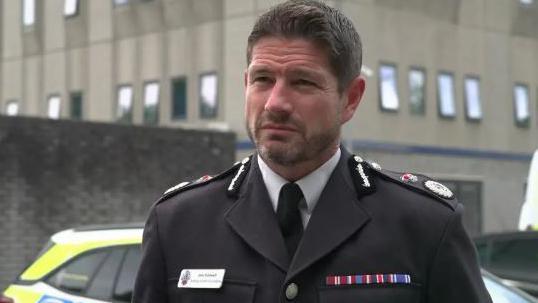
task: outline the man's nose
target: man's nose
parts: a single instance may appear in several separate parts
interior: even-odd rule
[[[277,80],[273,86],[270,93],[268,98],[265,104],[265,110],[270,112],[279,113],[291,113],[293,107],[290,101],[290,92],[285,81]]]

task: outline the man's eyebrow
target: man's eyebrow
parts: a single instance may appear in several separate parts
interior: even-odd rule
[[[269,67],[265,65],[254,65],[248,68],[249,73],[253,72],[260,73],[266,73],[271,71]]]
[[[303,77],[319,79],[324,79],[325,77],[323,74],[315,70],[307,68],[294,68],[289,71],[289,74],[294,76],[297,77]]]

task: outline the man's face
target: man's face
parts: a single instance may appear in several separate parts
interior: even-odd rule
[[[282,165],[290,165],[314,159],[324,153],[335,150],[339,140],[341,124],[351,118],[346,107],[346,93],[339,94],[337,80],[330,67],[325,51],[311,42],[301,39],[288,39],[273,37],[259,39],[253,48],[251,61],[245,73],[246,101],[245,109],[247,130],[263,159]]]

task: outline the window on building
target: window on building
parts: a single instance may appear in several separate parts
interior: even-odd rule
[[[476,181],[446,180],[440,180],[440,182],[449,188],[463,205],[465,208],[465,213],[463,217],[463,224],[467,231],[473,236],[481,234],[482,230],[482,220],[483,216],[482,207],[482,182]]]
[[[523,84],[516,84],[514,87],[514,112],[515,122],[517,126],[522,127],[528,127],[530,124],[529,96],[528,85]]]
[[[478,120],[482,119],[481,97],[480,94],[480,81],[478,77],[469,76],[464,79],[465,97],[465,101],[466,115],[467,119],[472,120]]]
[[[396,111],[399,107],[399,103],[397,91],[397,73],[396,66],[391,64],[381,64],[379,70],[379,83],[380,105],[382,110],[391,111]]]
[[[411,68],[409,72],[409,76],[410,108],[410,113],[418,115],[423,115],[425,112],[425,98],[426,78],[424,69],[418,68]]]
[[[117,121],[119,122],[128,123],[132,122],[133,95],[132,86],[128,85],[123,85],[118,87],[117,102]]]
[[[217,118],[218,103],[218,79],[216,73],[208,73],[200,76],[200,84],[199,88],[200,102],[200,118]]]
[[[17,101],[15,100],[11,100],[6,103],[6,115],[9,116],[17,116],[19,111],[19,105]]]
[[[26,26],[30,26],[34,24],[35,22],[36,13],[35,0],[24,0],[22,1],[23,7],[23,25]]]
[[[64,16],[68,17],[77,15],[78,14],[79,2],[78,0],[65,0],[64,5]]]
[[[53,95],[48,98],[48,117],[52,119],[59,119],[61,114],[61,100],[60,96],[56,95]]]
[[[181,77],[172,79],[172,83],[171,87],[172,91],[172,119],[185,119],[187,115],[187,81],[186,77]]]
[[[440,72],[437,79],[438,89],[438,108],[440,116],[446,118],[454,118],[456,115],[455,101],[454,84],[454,79],[452,74],[445,72]]]
[[[129,3],[129,0],[113,0],[114,5],[117,6],[124,5]]]
[[[144,89],[144,123],[154,125],[158,123],[159,108],[159,84],[156,82],[150,82],[145,84]]]
[[[82,92],[72,92],[70,95],[70,118],[78,120],[82,119],[83,115],[83,96]]]

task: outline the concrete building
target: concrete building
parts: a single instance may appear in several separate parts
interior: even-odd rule
[[[472,233],[516,229],[531,152],[538,147],[538,2],[530,0],[335,0],[327,3],[343,10],[353,21],[363,37],[365,73],[368,85],[367,92],[356,116],[344,129],[343,138],[346,146],[387,168],[425,173],[447,182],[467,207],[466,224]],[[244,129],[243,114],[243,73],[245,66],[246,38],[257,15],[278,1],[250,0],[0,0],[0,112],[7,114],[177,127],[230,129],[238,133],[237,158],[252,151]]]

